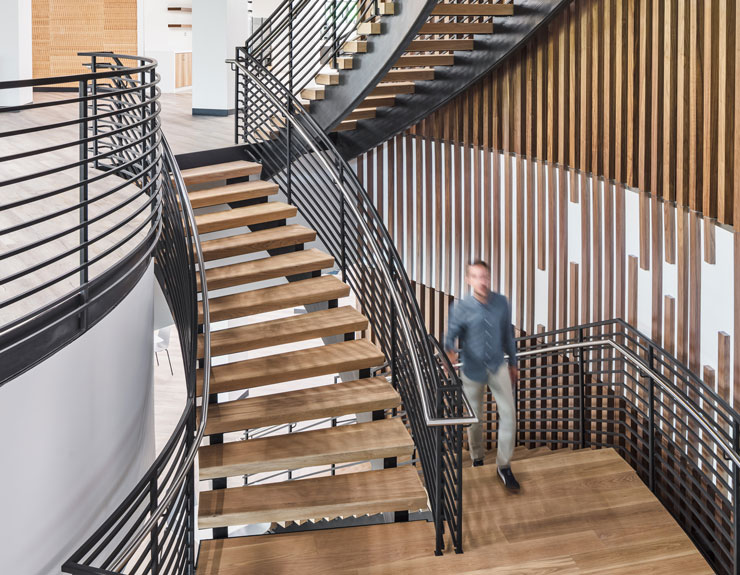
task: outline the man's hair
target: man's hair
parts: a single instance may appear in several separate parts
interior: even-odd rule
[[[485,270],[490,271],[490,267],[489,267],[488,263],[481,259],[477,259],[467,265],[468,269],[471,267],[478,266],[483,267]]]

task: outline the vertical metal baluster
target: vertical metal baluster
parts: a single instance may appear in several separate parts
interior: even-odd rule
[[[337,27],[336,23],[337,19],[336,8],[336,0],[331,0],[331,12],[330,16],[331,20],[331,40],[332,38],[331,45],[330,60],[336,58],[338,54],[337,37]]]
[[[158,529],[156,521],[151,530],[151,542],[150,546],[151,558],[151,568],[150,573],[153,575],[158,575],[159,571],[159,552]],[[157,496],[157,478],[156,475],[150,480],[150,496],[151,514],[157,509],[158,494]]]
[[[340,170],[340,188],[339,192],[340,198],[340,223],[341,245],[341,262],[342,280],[345,284],[347,280],[346,251],[346,215],[345,196],[342,190],[344,187],[344,168],[340,165],[339,172]]]
[[[578,375],[579,397],[580,443],[580,448],[582,449],[586,447],[586,416],[585,399],[584,354],[583,347],[579,347],[578,352],[578,362],[579,368]],[[583,328],[578,328],[578,342],[583,344]]]
[[[733,524],[734,546],[733,553],[734,573],[740,573],[740,468],[737,464],[733,464]],[[734,433],[733,438],[733,446],[736,454],[740,453],[740,423],[735,420],[733,428]]]
[[[233,67],[235,74],[235,85],[234,89],[235,103],[234,132],[234,142],[237,146],[240,142],[239,127],[239,120],[241,111],[240,106],[239,90],[240,90],[240,67],[235,65]],[[239,55],[240,49],[237,45],[235,49],[235,60],[239,62]],[[244,99],[244,104],[246,107],[246,101],[248,97],[248,94],[245,88]]]
[[[87,303],[88,295],[87,285],[89,277],[88,263],[89,259],[87,242],[88,238],[88,182],[87,184],[89,170],[88,163],[88,146],[84,139],[88,137],[88,104],[87,93],[88,89],[87,81],[79,81],[78,90],[80,99],[79,108],[80,121],[79,126],[79,157],[80,161],[79,172],[80,185],[79,190],[79,196],[80,206],[79,210],[80,230],[79,234],[80,248],[80,285],[83,286],[81,292],[83,303]],[[87,328],[87,308],[84,308],[80,316],[80,329],[84,332]]]
[[[649,487],[651,491],[655,492],[655,447],[654,443],[655,439],[655,408],[654,404],[655,396],[655,383],[651,375],[648,375],[649,387],[649,401],[648,405],[649,413]],[[650,370],[653,370],[654,364],[654,348],[651,343],[648,349],[648,362]]]

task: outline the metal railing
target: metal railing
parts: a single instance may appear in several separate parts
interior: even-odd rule
[[[286,197],[317,232],[320,240],[337,263],[343,279],[354,291],[360,309],[369,321],[373,336],[388,359],[393,384],[400,393],[412,435],[417,447],[437,531],[437,553],[442,551],[443,522],[447,521],[456,549],[462,550],[461,525],[462,486],[460,426],[477,420],[464,414],[465,400],[459,380],[446,377],[428,337],[415,297],[391,240],[370,200],[349,166],[339,155],[318,125],[308,116],[288,88],[251,56],[246,55],[244,61],[230,61],[260,94],[247,117],[247,158],[262,164],[263,178],[272,178]]]
[[[327,67],[337,69],[337,59],[342,54],[345,43],[356,34],[359,24],[372,22],[379,16],[378,0],[284,0],[241,47],[237,47],[236,60],[242,60],[244,54],[248,54],[272,73],[293,95],[297,95],[314,80],[319,72]],[[247,78],[240,78],[237,69],[236,110],[236,144],[246,140],[245,129],[252,104],[259,105],[260,88],[252,88]],[[243,92],[238,89],[240,84],[244,86]]]
[[[203,397],[207,397],[210,383],[211,356],[208,299],[204,267],[196,265],[203,260],[193,212],[182,177],[167,142],[163,139],[162,161],[158,188],[163,197],[162,233],[155,252],[156,264],[155,272],[175,321],[183,354],[187,397],[185,406],[173,433],[160,454],[136,486],[112,514],[63,566],[63,571],[70,574],[151,573],[167,574],[194,573],[196,545],[194,461],[205,430],[208,402],[201,402],[199,424],[196,429],[196,372],[200,361],[204,367]],[[203,360],[198,359],[198,339],[201,334],[203,338]],[[198,319],[199,305],[203,312],[202,335]],[[200,274],[202,289],[197,288],[196,273]]]
[[[158,238],[161,222],[161,197],[156,188],[160,141],[155,64],[151,59],[107,53],[90,53],[89,73],[51,78],[0,82],[0,92],[65,84],[78,89],[67,97],[48,97],[41,101],[1,108],[0,161],[2,201],[0,208],[0,385],[40,362],[89,329],[120,301],[143,274]]]
[[[517,386],[518,444],[532,447],[545,446],[552,448],[614,448],[633,468],[683,528],[717,573],[737,573],[740,568],[739,526],[740,500],[737,493],[740,480],[740,416],[728,403],[669,353],[621,319],[601,322],[518,338],[519,381]],[[495,439],[495,407],[488,402],[482,416],[491,432],[490,441]]]
[[[182,348],[188,398],[174,433],[145,475],[114,512],[63,566],[66,573],[195,573],[194,459],[208,419],[206,402],[197,429],[195,383],[197,365],[210,366],[210,340],[207,320],[199,334],[198,309],[208,318],[208,302],[201,251],[193,213],[179,169],[160,128],[158,77],[155,60],[106,52],[83,53],[89,72],[77,75],[0,83],[0,91],[47,86],[72,85],[78,90],[48,96],[36,102],[0,109],[4,121],[0,141],[8,153],[0,157],[1,172],[12,175],[0,181],[5,201],[0,207],[0,259],[3,263],[0,340],[0,383],[10,380],[71,342],[110,312],[138,282],[154,257],[156,276],[171,310]],[[204,368],[204,394],[209,392],[210,369]],[[203,360],[198,360],[198,338],[203,337]],[[197,289],[196,274],[200,273],[202,290]]]

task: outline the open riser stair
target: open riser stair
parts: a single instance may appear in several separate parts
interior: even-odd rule
[[[227,536],[227,528],[261,523],[282,525],[389,512],[414,512],[428,508],[427,496],[415,465],[396,465],[398,461],[410,462],[415,446],[402,419],[386,416],[399,407],[402,399],[385,376],[371,376],[371,371],[387,362],[380,348],[359,336],[370,327],[366,318],[349,304],[350,288],[333,274],[324,274],[336,265],[333,258],[318,248],[306,246],[316,239],[316,232],[301,224],[287,221],[299,215],[296,207],[280,200],[277,184],[259,180],[260,164],[240,161],[183,170],[184,181],[197,188],[189,194],[200,210],[195,219],[202,238],[211,321],[211,356],[216,359],[210,375],[210,401],[205,432],[208,441],[199,450],[200,493],[198,515],[199,529],[213,529],[214,538]],[[327,425],[290,433],[255,433],[324,419]],[[305,386],[294,382],[313,377],[330,378],[343,373],[344,379],[331,384]],[[297,480],[287,480],[295,470],[326,468],[328,472]],[[277,473],[279,479],[251,484],[242,478]],[[203,369],[196,374],[196,393],[202,395]],[[329,474],[329,466],[354,464],[340,472]],[[384,462],[378,470],[361,463],[373,460]],[[203,337],[198,340],[198,358],[203,356]],[[292,308],[308,307],[305,313],[291,314]],[[360,424],[356,414],[373,414]],[[198,321],[204,321],[201,304]],[[265,319],[259,315],[278,311]],[[280,383],[279,389],[267,388]]]

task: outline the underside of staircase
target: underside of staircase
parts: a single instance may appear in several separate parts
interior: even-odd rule
[[[400,397],[385,375],[370,372],[387,361],[379,347],[359,336],[369,327],[366,317],[346,303],[351,289],[331,272],[334,258],[309,244],[316,240],[316,232],[301,224],[288,222],[299,215],[296,208],[279,200],[275,184],[259,180],[261,165],[243,160],[183,170],[192,204],[199,209],[195,220],[202,240],[210,307],[212,367],[206,437],[199,453],[200,491],[198,517],[199,529],[213,529],[214,538],[227,537],[228,528],[260,523],[281,525],[388,512],[412,512],[427,509],[427,495],[415,465],[398,465],[399,460],[410,461],[415,446],[401,418],[389,416],[400,404]],[[379,460],[385,463],[372,471],[369,465],[359,465],[298,480],[266,481],[254,485],[243,479],[259,474],[360,462]],[[296,383],[309,377],[344,375],[335,383],[308,386]],[[326,419],[326,425],[299,432],[285,433],[289,426]],[[362,423],[336,425],[336,418],[369,413]],[[283,433],[267,434],[254,431],[285,426]],[[197,376],[197,394],[202,395],[203,370]],[[198,341],[199,358],[203,355],[203,338]],[[288,345],[299,349],[273,349]],[[297,307],[306,313],[291,313]]]
[[[352,70],[345,70],[338,66],[332,73],[331,82],[317,90],[306,90],[302,95],[311,115],[324,130],[335,132],[335,144],[344,158],[352,158],[383,142],[413,125],[469,87],[491,70],[500,65],[571,0],[502,0],[465,3],[446,0],[427,4],[424,15],[409,22],[408,34],[386,37],[379,26],[374,51],[372,45],[352,60]],[[379,49],[384,54],[385,62],[383,66],[368,62]]]

